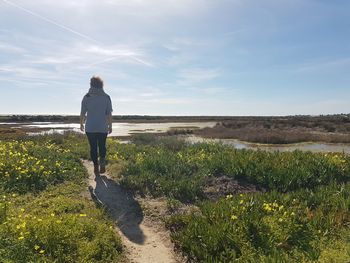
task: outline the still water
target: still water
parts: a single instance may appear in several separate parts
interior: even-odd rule
[[[280,151],[282,152],[298,150],[304,151],[319,152],[342,152],[350,154],[350,144],[344,144],[322,143],[316,143],[312,142],[308,143],[301,143],[281,145],[276,145],[258,144],[246,142],[241,141],[233,139],[208,139],[202,138],[195,136],[186,136],[185,140],[192,143],[205,142],[213,142],[220,143],[231,146],[237,149],[248,149],[272,151]]]
[[[172,122],[168,122],[166,123],[113,123],[113,131],[111,136],[128,136],[135,133],[161,133],[166,132],[172,128],[197,129],[215,126],[216,122],[188,122],[184,123]],[[42,134],[62,133],[65,131],[71,131],[80,132],[80,124],[76,123],[65,123],[43,122],[34,123],[27,123],[23,124],[15,123],[0,123],[0,124],[13,125],[20,125],[16,128],[21,127],[35,128],[44,129],[42,131],[27,133],[31,135]]]

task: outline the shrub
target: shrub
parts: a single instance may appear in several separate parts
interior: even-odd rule
[[[36,143],[29,141],[22,142],[18,141],[12,141],[8,142],[0,142],[0,187],[3,191],[23,193],[30,191],[40,191],[46,188],[50,184],[62,183],[66,179],[75,179],[77,180],[83,176],[84,172],[81,165],[76,165],[81,162],[68,150],[62,149],[50,143]]]
[[[149,193],[156,196],[163,195],[179,198],[184,201],[193,201],[202,197],[202,191],[208,177],[225,175],[237,179],[241,179],[265,189],[286,192],[304,188],[312,189],[319,185],[324,185],[334,182],[348,182],[350,177],[350,157],[344,154],[322,154],[298,151],[290,152],[271,152],[247,150],[237,150],[220,145],[210,144],[182,145],[178,148],[169,147],[163,144],[155,146],[116,145],[111,149],[112,153],[125,161],[124,166],[122,183],[130,188],[143,193]]]
[[[307,191],[303,190],[287,194],[282,194],[274,192],[264,194],[228,196],[216,202],[205,202],[200,205],[201,213],[193,213],[189,215],[178,215],[171,218],[166,225],[173,231],[172,237],[175,242],[189,258],[203,262],[253,262],[260,258],[260,262],[300,262],[317,260],[321,255],[327,244],[337,242],[339,233],[349,225],[350,216],[348,209],[350,202],[350,185],[342,186],[333,185],[325,187],[321,187],[314,191]],[[346,252],[342,255],[349,260],[350,256]]]

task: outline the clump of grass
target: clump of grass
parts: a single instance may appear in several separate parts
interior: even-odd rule
[[[151,133],[140,133],[136,134],[133,134],[133,137],[132,135],[131,140],[134,144],[139,145],[150,145],[155,144],[157,140],[157,136]]]
[[[81,199],[77,190],[77,185],[73,184],[64,184],[55,188],[51,188],[37,196],[29,194],[21,196],[14,195],[2,196],[0,203],[0,219],[0,258],[8,262],[109,262],[113,262],[120,257],[122,248],[120,238],[115,235],[111,224],[102,211],[95,208],[92,203]]]
[[[203,197],[203,188],[209,177],[225,175],[232,178],[240,179],[268,190],[276,190],[280,192],[286,192],[304,188],[311,189],[319,185],[324,185],[334,182],[347,182],[350,178],[350,157],[344,154],[322,154],[298,151],[290,152],[270,152],[246,150],[237,150],[220,145],[212,144],[206,144],[186,145],[181,142],[177,148],[161,142],[156,146],[144,145],[115,145],[110,148],[112,159],[112,163],[120,160],[124,161],[124,168],[121,174],[123,175],[122,184],[143,194],[150,194],[156,196],[163,195],[185,201],[194,201]]]
[[[92,203],[82,197],[81,193],[86,190],[86,172],[79,159],[79,152],[73,152],[64,145],[83,145],[70,135],[62,140],[58,138],[53,141],[47,137],[37,137],[33,141],[27,138],[23,141],[14,141],[0,142],[0,187],[2,191],[0,198],[0,255],[1,261],[8,262],[115,262],[121,257],[122,249],[120,238],[115,234],[111,221],[102,210],[97,209]]]
[[[138,192],[155,196],[163,195],[168,197],[167,206],[170,211],[176,211],[179,205],[179,200],[183,202],[197,202],[201,211],[188,214],[177,214],[167,219],[167,226],[172,232],[172,239],[190,261],[211,262],[309,262],[315,261],[326,262],[333,257],[346,262],[350,259],[347,248],[347,240],[341,237],[342,233],[349,233],[350,217],[348,209],[350,205],[350,185],[345,183],[349,182],[350,166],[349,156],[340,153],[322,154],[298,151],[285,153],[242,150],[237,150],[217,144],[206,144],[186,145],[176,148],[159,143],[158,145],[114,145],[112,151],[116,157],[111,163],[123,161],[122,184]],[[231,195],[216,202],[209,201],[199,202],[203,197],[202,191],[208,178],[222,175],[244,180],[266,189],[266,193]]]
[[[55,145],[48,142],[44,143],[35,143],[31,141],[27,141],[23,142],[19,141],[0,142],[0,187],[5,191],[24,193],[30,191],[34,192],[43,190],[50,184],[54,184],[61,183],[65,180],[71,177],[78,179],[84,175],[84,172],[78,164],[80,160],[76,158],[67,150],[60,148]]]
[[[173,232],[172,237],[175,242],[189,258],[203,262],[251,262],[259,258],[258,262],[301,262],[317,260],[324,255],[325,246],[334,242],[340,242],[344,245],[346,241],[339,241],[338,234],[348,229],[350,217],[347,208],[350,204],[350,184],[344,186],[336,185],[321,187],[313,191],[299,191],[288,194],[282,194],[275,192],[264,194],[229,196],[217,202],[205,202],[200,205],[201,213],[193,213],[189,215],[177,215],[168,220],[168,226]],[[350,260],[350,255],[343,251],[342,257]],[[329,205],[334,202],[334,206]]]

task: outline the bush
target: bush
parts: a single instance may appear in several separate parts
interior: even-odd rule
[[[18,141],[12,141],[8,142],[0,142],[0,187],[4,191],[10,192],[25,193],[29,191],[35,192],[43,190],[50,184],[54,184],[61,183],[65,180],[74,178],[77,180],[84,175],[84,171],[81,166],[78,158],[71,154],[69,150],[62,149],[51,143],[36,143],[29,141],[22,142]]]
[[[338,234],[349,226],[350,216],[348,209],[350,202],[350,185],[338,186],[321,187],[314,191],[300,191],[288,194],[282,194],[274,192],[263,194],[234,196],[230,195],[216,202],[205,202],[200,205],[201,213],[193,213],[189,215],[178,215],[171,218],[166,225],[173,231],[172,237],[175,242],[189,258],[203,262],[298,262],[313,261],[324,255],[322,252],[328,244],[338,242]],[[349,260],[350,256],[345,251],[341,256]]]
[[[5,196],[0,203],[0,207],[6,207],[6,213],[0,208],[0,254],[0,258],[6,262],[115,262],[121,253],[121,241],[115,234],[113,229],[106,219],[105,215],[88,201],[79,199],[79,195],[75,189],[76,185],[63,185],[60,187],[43,193],[36,197],[30,195],[24,196]],[[67,195],[59,194],[61,192]],[[71,188],[70,192],[67,190]]]
[[[86,190],[86,172],[80,161],[81,153],[85,153],[85,141],[70,135],[61,137],[53,136],[39,136],[32,140],[26,137],[24,141],[16,141],[0,142],[0,187],[2,194],[0,198],[0,262],[117,262],[122,251],[120,238],[115,234],[112,221],[91,202],[82,198],[81,193]],[[76,149],[77,153],[70,151]]]
[[[350,177],[350,157],[344,154],[321,154],[297,151],[291,152],[270,152],[247,150],[236,150],[225,146],[212,144],[182,145],[178,148],[170,147],[166,144],[161,144],[157,146],[114,145],[111,149],[111,155],[115,155],[120,159],[125,161],[124,166],[122,183],[128,187],[144,194],[148,193],[155,196],[164,195],[180,199],[184,201],[193,201],[202,197],[202,192],[206,182],[211,176],[221,176],[225,175],[236,179],[240,179],[268,190],[276,190],[280,192],[286,192],[304,188],[312,189],[320,185],[324,185],[334,182],[348,182]]]

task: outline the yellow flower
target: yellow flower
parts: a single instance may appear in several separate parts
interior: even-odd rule
[[[39,254],[44,254],[45,252],[45,250],[41,250],[40,249]]]
[[[294,216],[296,214],[293,212],[292,211],[291,216]]]
[[[238,217],[234,215],[232,215],[231,217],[231,221],[232,220],[234,221],[238,219]]]
[[[240,202],[238,203],[243,204],[244,202],[244,200],[240,200]]]
[[[40,247],[41,246],[35,245],[34,248],[36,250],[38,250]]]
[[[228,199],[232,199],[234,197],[232,196],[234,195],[230,194],[226,196],[227,201]]]
[[[53,213],[51,213],[51,216],[54,217],[56,215]]]
[[[24,238],[25,237],[22,236],[18,237],[18,240],[23,240]]]
[[[88,215],[84,214],[79,214],[80,217],[86,217]]]

